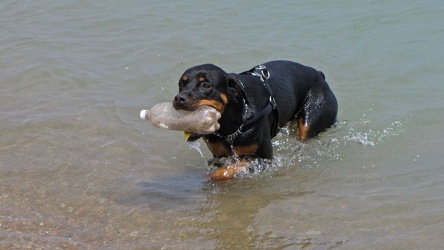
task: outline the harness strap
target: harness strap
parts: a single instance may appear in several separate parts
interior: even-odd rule
[[[274,101],[274,97],[273,99],[271,95],[270,97],[270,100],[268,104],[260,111],[257,113],[256,113],[254,117],[246,121],[243,125],[244,128],[247,128],[255,123],[264,116],[268,115],[269,113],[275,109],[276,109],[276,105]]]

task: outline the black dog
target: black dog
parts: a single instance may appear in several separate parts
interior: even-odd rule
[[[215,65],[207,64],[196,66],[186,70],[179,81],[179,92],[176,96],[173,103],[175,109],[194,110],[200,106],[205,105],[213,107],[223,115],[219,120],[220,129],[213,134],[205,135],[193,134],[190,139],[195,140],[203,136],[204,140],[215,158],[226,157],[235,155],[243,159],[262,158],[271,159],[273,154],[271,140],[278,132],[280,127],[284,126],[289,122],[295,122],[297,127],[297,138],[302,141],[315,136],[329,128],[335,123],[338,109],[337,101],[326,81],[323,73],[312,68],[290,61],[271,61],[239,74],[227,73]],[[243,168],[238,163],[234,166],[224,166],[215,171],[211,176],[212,179],[220,179],[231,178]]]

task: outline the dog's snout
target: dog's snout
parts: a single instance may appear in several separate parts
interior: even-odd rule
[[[186,105],[188,101],[188,94],[184,92],[180,92],[180,93],[176,95],[174,99],[173,106],[176,109],[183,109]]]
[[[186,103],[187,99],[187,95],[184,93],[180,93],[176,95],[175,98],[175,102],[179,104],[182,104]]]

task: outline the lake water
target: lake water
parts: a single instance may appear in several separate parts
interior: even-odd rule
[[[21,1],[3,0],[0,6],[0,249],[340,249],[441,249],[444,243],[444,133],[442,129],[444,125],[444,3],[440,1],[264,1],[92,1]],[[338,125],[307,144],[298,142],[290,129],[285,129],[273,140],[275,156],[273,166],[261,173],[225,182],[207,183],[205,176],[209,171],[205,161],[212,156],[202,143],[203,157],[185,143],[182,133],[156,128],[139,119],[139,111],[175,97],[179,76],[189,67],[204,63],[214,63],[229,72],[241,72],[261,63],[276,59],[293,60],[323,71],[339,102]]]

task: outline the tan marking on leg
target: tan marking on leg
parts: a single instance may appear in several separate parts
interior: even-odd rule
[[[303,123],[302,118],[299,118],[297,121],[297,139],[301,141],[306,141],[308,139],[309,127],[309,126]]]
[[[249,168],[248,168],[250,164],[246,161],[245,160],[241,160],[241,161],[231,164],[228,166],[220,167],[211,173],[209,175],[209,179],[217,181],[222,180],[226,180],[235,178],[237,174],[250,171],[249,170]]]
[[[252,144],[254,145],[244,146],[235,146],[234,149],[235,153],[239,156],[255,156],[259,146],[257,145],[259,144]]]
[[[232,153],[230,149],[225,146],[222,142],[210,142],[206,140],[204,140],[212,154],[217,157],[226,157],[231,155]]]

